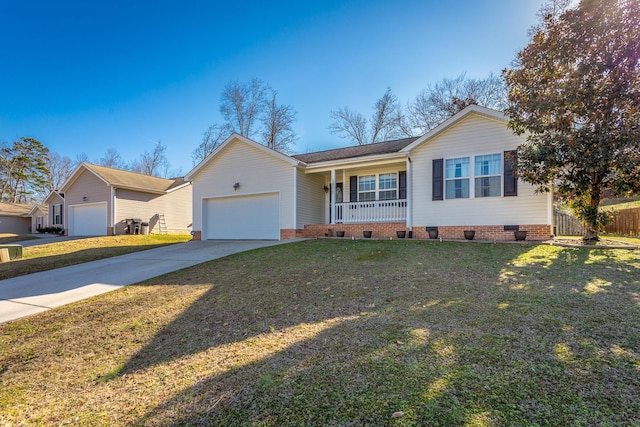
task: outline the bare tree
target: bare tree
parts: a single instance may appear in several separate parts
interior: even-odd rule
[[[78,153],[73,161],[73,167],[74,169],[78,167],[81,163],[91,163],[89,159],[89,156],[85,153]]]
[[[61,156],[57,153],[50,153],[47,163],[48,172],[48,179],[49,183],[48,188],[49,191],[58,190],[62,185],[72,174],[74,167],[73,161],[69,157]]]
[[[213,152],[233,131],[229,126],[225,125],[212,124],[204,131],[201,143],[192,153],[192,160],[194,165],[198,164]]]
[[[262,142],[268,147],[275,150],[286,153],[291,152],[291,145],[296,141],[296,135],[292,126],[295,121],[297,112],[290,105],[278,105],[276,101],[277,92],[272,90],[270,98],[266,105],[266,110],[261,119],[262,125]]]
[[[224,89],[220,99],[220,111],[226,123],[230,125],[233,130],[239,134],[248,138],[252,138],[256,130],[255,128],[260,117],[265,110],[267,95],[270,87],[258,79],[254,78],[248,83],[244,83],[232,81],[227,84]]]
[[[102,166],[119,169],[127,169],[126,163],[123,159],[119,153],[115,148],[111,147],[105,153],[102,157],[98,159],[98,164]]]
[[[225,86],[220,98],[220,111],[225,123],[210,125],[204,133],[202,141],[192,154],[192,159],[195,164],[201,161],[232,133],[236,133],[246,137],[254,139],[258,138],[262,144],[279,151],[288,152],[296,138],[293,128],[297,113],[290,105],[278,105],[276,101],[277,93],[267,84],[256,78],[254,78],[247,83],[232,81]]]
[[[361,113],[351,111],[347,106],[338,110],[330,112],[330,116],[333,120],[329,127],[330,132],[333,134],[338,134],[341,138],[350,139],[357,145],[363,145],[368,143],[367,120]]]
[[[135,172],[151,176],[166,177],[168,173],[169,163],[166,157],[166,146],[162,144],[159,140],[151,153],[146,150],[140,155],[139,159],[133,162],[132,165],[131,170]]]
[[[501,78],[493,73],[484,79],[468,79],[464,73],[452,79],[445,78],[434,85],[422,90],[408,106],[407,113],[413,133],[417,135],[423,134],[470,105],[475,104],[499,110],[503,110],[507,105],[507,90]]]
[[[370,126],[371,130],[370,141],[373,143],[401,137],[403,131],[398,127],[403,116],[401,107],[396,96],[392,92],[388,87],[385,93],[374,105],[374,113],[370,120]]]
[[[395,138],[406,135],[401,126],[405,123],[404,114],[396,96],[392,92],[388,87],[385,93],[373,106],[374,112],[369,121],[360,113],[352,111],[347,107],[342,108],[336,111],[331,111],[330,116],[333,120],[329,127],[331,133],[350,140],[358,145],[380,142],[391,138]]]

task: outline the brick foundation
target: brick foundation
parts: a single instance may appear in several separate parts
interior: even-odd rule
[[[280,240],[288,240],[296,238],[299,232],[303,231],[302,230],[294,229],[280,229]]]
[[[195,240],[200,241],[201,239],[201,231],[199,230],[194,230],[192,240]]]
[[[392,223],[346,224],[321,224],[305,225],[304,230],[299,230],[296,236],[309,238],[326,237],[337,237],[336,231],[344,231],[344,238],[363,238],[363,231],[368,230],[372,231],[372,238],[397,239],[396,231],[404,230],[408,236],[408,229],[404,222],[394,222]],[[449,240],[464,240],[464,230],[475,230],[475,240],[483,240],[487,241],[496,240],[506,241],[515,240],[514,231],[510,230],[505,231],[503,225],[477,225],[473,226],[438,226],[439,237]],[[550,239],[551,233],[551,225],[519,225],[519,230],[527,231],[526,240],[537,241]],[[413,226],[412,237],[416,239],[429,239],[425,226]]]
[[[115,235],[114,232],[114,227],[107,227],[107,234],[108,236],[112,236]]]

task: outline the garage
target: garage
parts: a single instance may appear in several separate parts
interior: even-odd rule
[[[73,236],[103,236],[107,234],[107,203],[100,203],[69,206],[69,219],[68,223],[70,227],[68,231],[68,235]]]
[[[207,199],[204,204],[205,208],[204,216],[206,227],[206,239],[241,239],[280,240],[280,227],[279,222],[280,206],[278,193],[268,193],[253,195]]]

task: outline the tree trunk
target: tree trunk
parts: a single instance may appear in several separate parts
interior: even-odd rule
[[[598,213],[599,205],[600,205],[601,193],[599,185],[593,183],[589,196],[588,204],[585,207],[586,213],[586,231],[583,240],[586,243],[594,243],[600,240],[598,233],[601,225],[600,222],[600,217]]]

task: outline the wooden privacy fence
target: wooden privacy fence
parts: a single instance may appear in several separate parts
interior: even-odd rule
[[[583,235],[586,229],[581,225],[580,220],[571,215],[562,213],[554,210],[554,235]]]
[[[628,236],[640,236],[640,208],[632,208],[630,209],[625,209],[613,212],[612,218],[614,220],[604,228],[606,233]],[[571,215],[555,211],[554,214],[554,235],[584,235],[585,229],[578,219]]]
[[[636,236],[640,235],[640,208],[633,208],[629,209],[625,209],[617,211],[613,213],[613,222],[608,225],[605,229],[606,233],[631,236]]]

